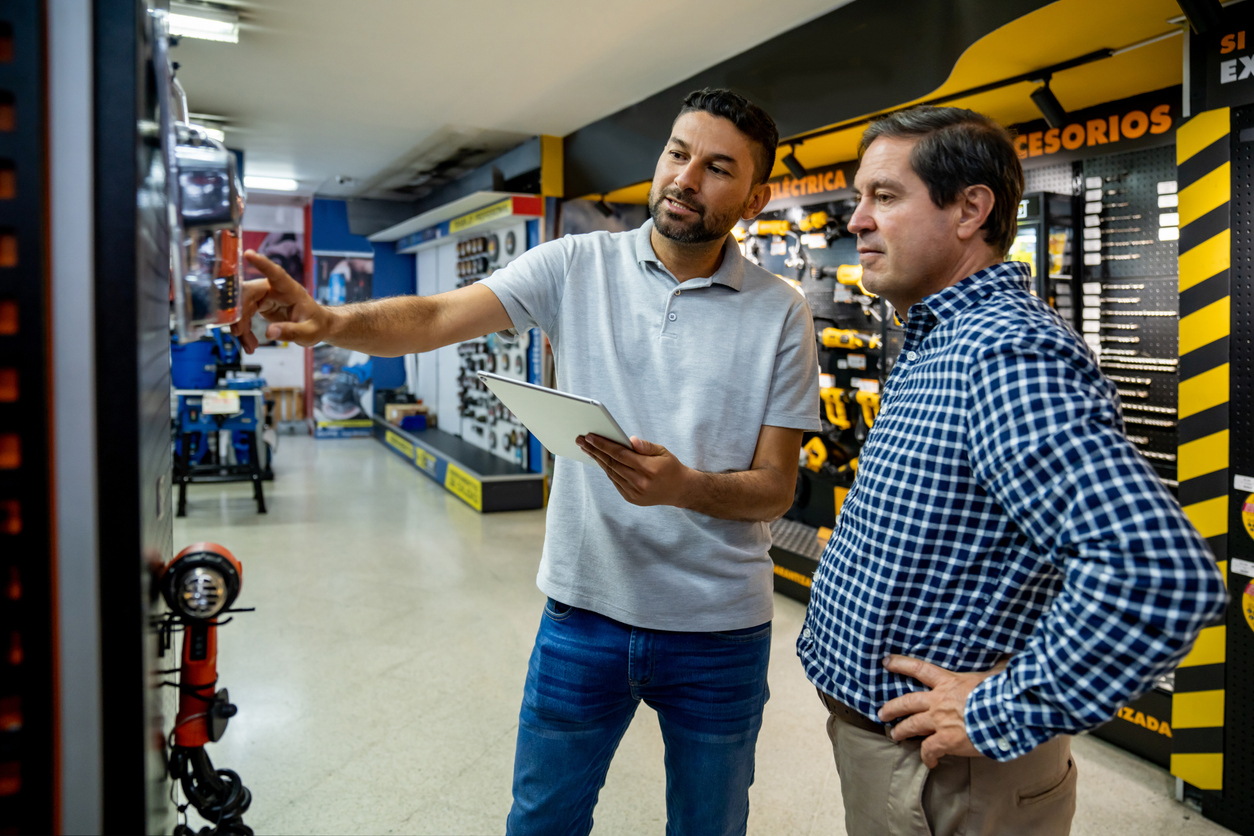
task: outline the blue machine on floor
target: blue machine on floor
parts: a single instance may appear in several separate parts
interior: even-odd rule
[[[259,513],[266,513],[262,481],[273,476],[259,432],[265,423],[266,405],[263,399],[264,379],[224,379],[229,371],[259,371],[259,367],[241,366],[242,353],[238,341],[224,329],[211,331],[211,337],[185,344],[172,340],[171,374],[177,397],[177,410],[174,420],[174,470],[179,492],[177,516],[186,516],[186,492],[188,484],[252,481]],[[220,454],[218,441],[222,432],[229,432],[234,462]],[[238,401],[226,413],[218,410],[223,399],[214,393],[233,392]],[[207,410],[205,399],[208,394],[211,404]]]

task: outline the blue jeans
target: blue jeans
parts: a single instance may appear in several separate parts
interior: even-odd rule
[[[592,813],[614,753],[641,700],[657,711],[665,745],[667,836],[727,836],[746,833],[749,788],[753,781],[755,746],[768,693],[767,680],[771,623],[741,630],[713,633],[676,633],[636,628],[548,599],[529,666],[519,724],[513,782],[513,805],[506,825],[509,836],[563,836],[589,833],[593,824]]]

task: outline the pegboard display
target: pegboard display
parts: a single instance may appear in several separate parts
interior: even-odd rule
[[[1118,386],[1128,438],[1141,450],[1168,486],[1176,487],[1176,440],[1178,369],[1178,288],[1177,269],[1178,204],[1174,145],[1087,160],[1078,165],[1077,205],[1083,208],[1076,230],[1081,248],[1080,325],[1086,340],[1098,353],[1102,369]]]
[[[1081,198],[1083,203],[1082,228],[1091,231],[1084,234],[1084,276],[1085,281],[1129,277],[1176,275],[1177,271],[1177,244],[1170,230],[1178,227],[1175,151],[1174,145],[1085,160],[1082,166]]]
[[[885,356],[892,360],[900,349],[899,329],[892,331],[894,339],[885,342],[885,302],[867,293],[860,283],[860,269],[855,237],[846,229],[855,204],[852,200],[841,200],[764,214],[748,229],[741,246],[746,257],[789,282],[805,296],[813,316],[821,377],[822,431],[805,435],[807,458],[798,475],[797,491],[787,519],[804,526],[833,526],[836,516],[836,496],[852,485],[854,473],[849,462],[858,456],[878,408],[878,395],[887,371]],[[806,528],[810,540],[815,529]]]
[[[1075,193],[1076,185],[1075,180],[1076,174],[1073,169],[1073,163],[1060,163],[1055,165],[1043,166],[1024,171],[1024,193],[1043,192],[1071,195]]]
[[[525,427],[487,388],[477,376],[477,371],[484,371],[528,382],[537,382],[531,362],[531,342],[538,337],[533,330],[509,340],[497,334],[459,344],[458,405],[459,435],[466,441],[525,469],[530,467],[530,436]],[[459,288],[476,283],[517,258],[527,247],[527,232],[525,222],[495,232],[468,235],[455,241],[457,259],[456,268]]]

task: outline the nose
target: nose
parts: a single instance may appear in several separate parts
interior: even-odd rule
[[[854,212],[850,219],[847,230],[856,235],[873,230],[875,228],[874,221],[865,198],[858,202]]]
[[[674,179],[674,184],[680,189],[686,192],[691,192],[695,193],[699,191],[700,175],[701,168],[699,163],[694,160],[690,160],[687,164],[683,166]]]

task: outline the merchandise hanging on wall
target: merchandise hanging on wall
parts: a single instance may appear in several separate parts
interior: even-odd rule
[[[314,434],[316,438],[369,437],[372,433],[373,423],[369,406],[373,398],[371,357],[321,342],[311,350]],[[314,298],[322,305],[339,305],[371,299],[374,258],[360,254],[338,253],[314,253]]]

